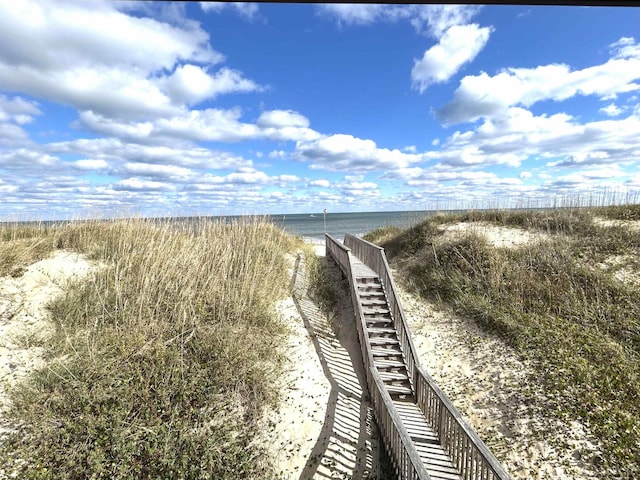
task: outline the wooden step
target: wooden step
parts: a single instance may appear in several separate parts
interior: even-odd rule
[[[360,296],[383,297],[385,297],[385,293],[381,287],[365,286],[358,286],[358,295]]]
[[[362,308],[362,310],[363,314],[369,316],[367,317],[378,316],[391,317],[391,315],[390,311],[386,308],[382,309],[382,308],[377,309],[369,308]]]
[[[387,300],[381,297],[374,297],[372,298],[365,298],[360,300],[362,305],[365,306],[387,306]]]
[[[365,315],[364,319],[367,324],[368,325],[372,323],[388,323],[392,325],[393,325],[393,319],[391,318],[391,314],[382,315],[380,314],[366,314],[365,312],[364,316]]]
[[[396,381],[402,381],[409,382],[409,378],[406,370],[403,372],[398,372],[380,371],[379,373],[383,381],[387,381],[391,382]]]
[[[412,389],[408,386],[400,385],[386,385],[387,390],[390,395],[412,395],[413,393]]]
[[[394,335],[394,337],[397,333],[395,328],[389,327],[368,327],[367,330],[370,336],[373,335]]]
[[[357,277],[355,281],[359,284],[366,284],[364,285],[372,284],[381,285],[379,278],[379,277],[375,276],[377,277]]]
[[[383,286],[372,284],[357,284],[357,289],[359,293],[360,294],[364,292],[365,293],[379,293],[383,295],[384,295],[384,291],[382,287]]]
[[[377,357],[398,357],[402,358],[402,352],[398,349],[371,348],[372,356]]]
[[[380,371],[384,371],[392,369],[399,369],[406,368],[405,362],[401,360],[382,357],[374,358],[374,364],[376,368]]]
[[[366,325],[368,330],[372,328],[394,329],[394,325],[391,318],[374,318],[370,319],[366,319]]]
[[[387,337],[370,337],[369,340],[371,345],[374,346],[388,346],[399,345],[399,342],[397,338]]]

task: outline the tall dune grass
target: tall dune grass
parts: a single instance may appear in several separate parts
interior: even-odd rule
[[[92,278],[74,285],[50,306],[55,332],[45,351],[50,366],[35,372],[26,383],[13,391],[10,416],[20,427],[1,443],[0,465],[20,478],[75,479],[98,478],[169,478],[174,479],[229,478],[274,478],[275,471],[255,438],[264,410],[278,401],[274,384],[283,362],[278,346],[286,330],[274,309],[274,302],[285,294],[288,282],[285,252],[294,247],[294,239],[266,222],[251,220],[232,223],[202,221],[197,231],[140,220],[72,223],[46,235],[50,246],[84,252],[102,265]]]
[[[623,205],[596,209],[559,209],[536,212],[500,211],[478,211],[457,215],[439,215],[404,231],[379,230],[367,236],[372,242],[381,241],[392,261],[416,291],[447,309],[474,318],[479,325],[502,336],[524,356],[535,361],[539,371],[531,385],[542,385],[555,407],[555,413],[564,418],[581,418],[601,440],[606,450],[605,458],[593,458],[601,478],[640,478],[640,261],[640,232],[623,223],[603,224],[596,217],[619,220],[640,219],[640,205]],[[438,225],[462,221],[491,223],[495,225],[514,226],[546,233],[538,241],[513,249],[493,246],[482,234],[482,228],[471,228],[468,234],[456,237],[445,236]],[[636,278],[636,282],[623,280],[622,270]]]

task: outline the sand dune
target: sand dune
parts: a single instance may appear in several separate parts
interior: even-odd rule
[[[6,277],[0,278],[0,434],[9,427],[2,416],[8,407],[7,390],[32,370],[43,365],[42,357],[42,347],[50,333],[51,325],[48,319],[47,304],[62,292],[66,282],[85,277],[96,267],[79,254],[65,251],[57,251],[49,258],[36,262],[25,269],[21,276],[16,278]]]

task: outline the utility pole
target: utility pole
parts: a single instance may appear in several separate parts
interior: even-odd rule
[[[326,217],[327,211],[325,207],[323,211],[324,230],[325,234],[327,233],[326,224]]]

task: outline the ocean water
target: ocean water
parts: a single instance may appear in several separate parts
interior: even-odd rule
[[[329,212],[324,216],[322,212],[306,214],[277,214],[264,217],[269,221],[291,234],[301,236],[307,241],[313,243],[324,243],[325,232],[341,240],[346,232],[359,237],[375,229],[386,226],[393,226],[405,228],[422,221],[427,217],[434,215],[436,211],[391,211],[389,212],[361,212],[335,213]],[[200,221],[204,218],[219,219],[229,222],[238,221],[245,216],[236,216],[222,217],[163,217],[150,219],[161,224],[186,225],[190,228],[197,229]],[[67,223],[67,221],[44,221],[42,222],[17,222],[25,225],[34,224],[54,225]]]
[[[343,238],[345,233],[361,236],[375,229],[386,226],[395,226],[404,228],[420,222],[429,216],[434,215],[435,211],[395,211],[393,212],[367,212],[333,213],[327,212],[326,216],[322,213],[279,215],[272,215],[268,218],[276,225],[282,228],[290,234],[302,236],[305,240],[317,243],[323,243],[325,232],[339,239]]]

